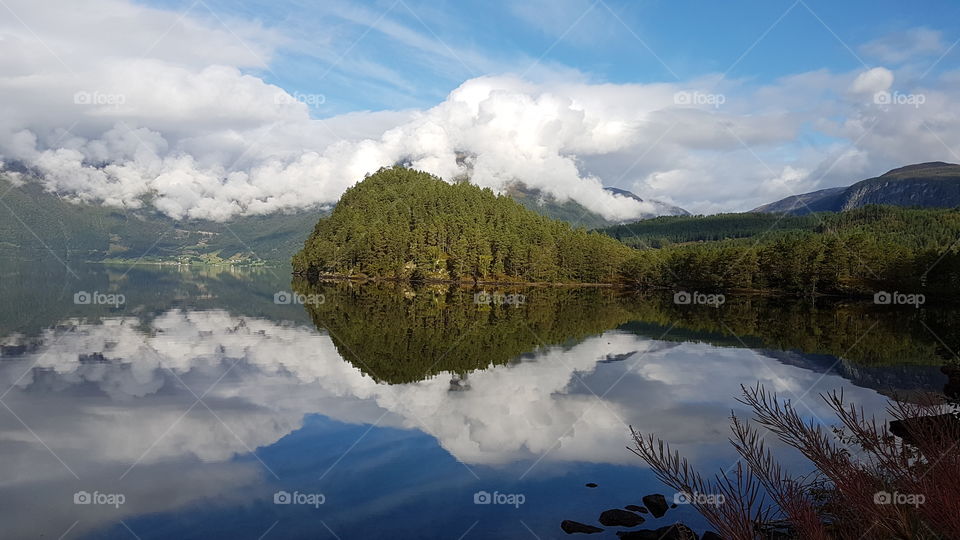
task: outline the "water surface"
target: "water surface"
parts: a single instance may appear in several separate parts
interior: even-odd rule
[[[863,304],[729,296],[722,307],[674,305],[671,297],[628,295],[605,289],[489,289],[524,300],[506,305],[476,303],[475,290],[443,287],[293,283],[283,270],[92,265],[5,261],[0,274],[0,498],[0,535],[4,538],[467,538],[564,538],[558,524],[565,518],[594,524],[601,511],[638,503],[649,492],[673,496],[629,450],[629,425],[668,440],[706,472],[730,469],[737,459],[727,443],[729,414],[746,414],[736,399],[740,385],[761,383],[794,400],[803,414],[827,422],[832,418],[817,394],[839,388],[869,410],[881,411],[886,395],[943,389],[950,383],[939,367],[956,343],[956,312],[932,307],[883,308]],[[702,532],[707,525],[688,507],[682,505],[641,526],[654,528],[681,520]],[[75,294],[124,295],[122,304],[75,303]],[[484,491],[512,504],[484,504]],[[785,454],[793,467],[805,467],[795,455]],[[618,528],[594,536],[611,539]],[[98,500],[83,505],[83,492]]]

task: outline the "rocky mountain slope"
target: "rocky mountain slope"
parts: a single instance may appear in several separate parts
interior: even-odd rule
[[[754,212],[802,214],[824,211],[844,211],[872,204],[880,204],[913,207],[960,207],[960,165],[941,162],[929,162],[911,165],[892,170],[878,177],[863,180],[848,187],[835,187],[790,197],[756,208]]]

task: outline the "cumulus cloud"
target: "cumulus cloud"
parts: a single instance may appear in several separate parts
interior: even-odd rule
[[[850,87],[850,91],[857,94],[866,93],[871,94],[888,90],[894,82],[894,74],[888,69],[881,67],[876,67],[863,72],[857,75]]]
[[[404,161],[449,180],[468,173],[474,183],[500,191],[517,180],[560,200],[572,199],[610,219],[625,220],[658,210],[653,205],[610,194],[602,186],[616,186],[700,212],[743,210],[795,192],[849,183],[888,168],[926,159],[949,159],[960,129],[960,120],[949,104],[957,89],[930,83],[923,108],[878,108],[869,93],[894,90],[895,71],[881,67],[854,73],[810,72],[759,86],[713,76],[670,84],[604,84],[573,76],[533,81],[510,75],[481,76],[465,81],[436,106],[423,110],[357,112],[325,119],[311,117],[308,104],[325,96],[291,93],[264,80],[263,73],[286,44],[280,32],[244,21],[209,20],[132,4],[124,0],[94,0],[81,6],[64,0],[42,8],[25,0],[8,3],[24,23],[10,17],[0,22],[0,161],[33,170],[46,188],[68,198],[126,208],[152,207],[174,218],[225,220],[238,215],[300,210],[335,203],[344,190],[378,168]],[[830,167],[835,155],[847,155],[843,142],[851,140],[863,159]]]

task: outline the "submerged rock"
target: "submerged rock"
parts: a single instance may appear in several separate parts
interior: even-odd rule
[[[591,482],[590,483],[586,483],[585,486],[589,488],[594,488],[598,487],[598,484]]]
[[[624,508],[631,511],[642,513],[646,514],[649,511],[644,507],[640,506],[631,504],[632,505],[626,505]]]
[[[650,494],[642,498],[643,503],[649,510],[654,517],[658,518],[663,516],[668,511],[668,505],[665,498],[662,494]]]
[[[645,521],[644,518],[632,512],[621,509],[612,509],[603,512],[599,518],[599,522],[606,526],[614,526],[633,527]]]
[[[603,532],[603,529],[598,527],[570,520],[565,520],[561,522],[561,529],[568,534],[581,533],[590,534],[599,532]]]
[[[617,532],[618,537],[624,540],[698,540],[698,537],[694,531],[688,527],[680,523],[659,528],[654,530],[646,529],[635,531],[625,531]]]

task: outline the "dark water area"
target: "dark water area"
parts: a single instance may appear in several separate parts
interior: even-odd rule
[[[560,522],[569,519],[604,528],[590,538],[615,538],[617,531],[659,527],[680,521],[702,533],[708,525],[685,503],[634,528],[599,526],[602,511],[642,503],[643,495],[661,492],[671,504],[675,497],[630,450],[630,426],[668,440],[706,474],[730,469],[738,458],[727,442],[730,411],[750,416],[737,400],[741,386],[760,383],[795,402],[803,416],[830,424],[834,418],[818,394],[840,389],[852,401],[883,417],[886,396],[955,391],[947,365],[958,345],[958,312],[944,307],[877,306],[872,303],[727,295],[722,305],[677,305],[671,296],[630,294],[604,289],[411,287],[397,284],[309,283],[291,279],[288,270],[92,265],[71,262],[6,260],[0,263],[0,506],[0,538],[560,538]],[[809,470],[799,456],[785,452],[788,466]]]

